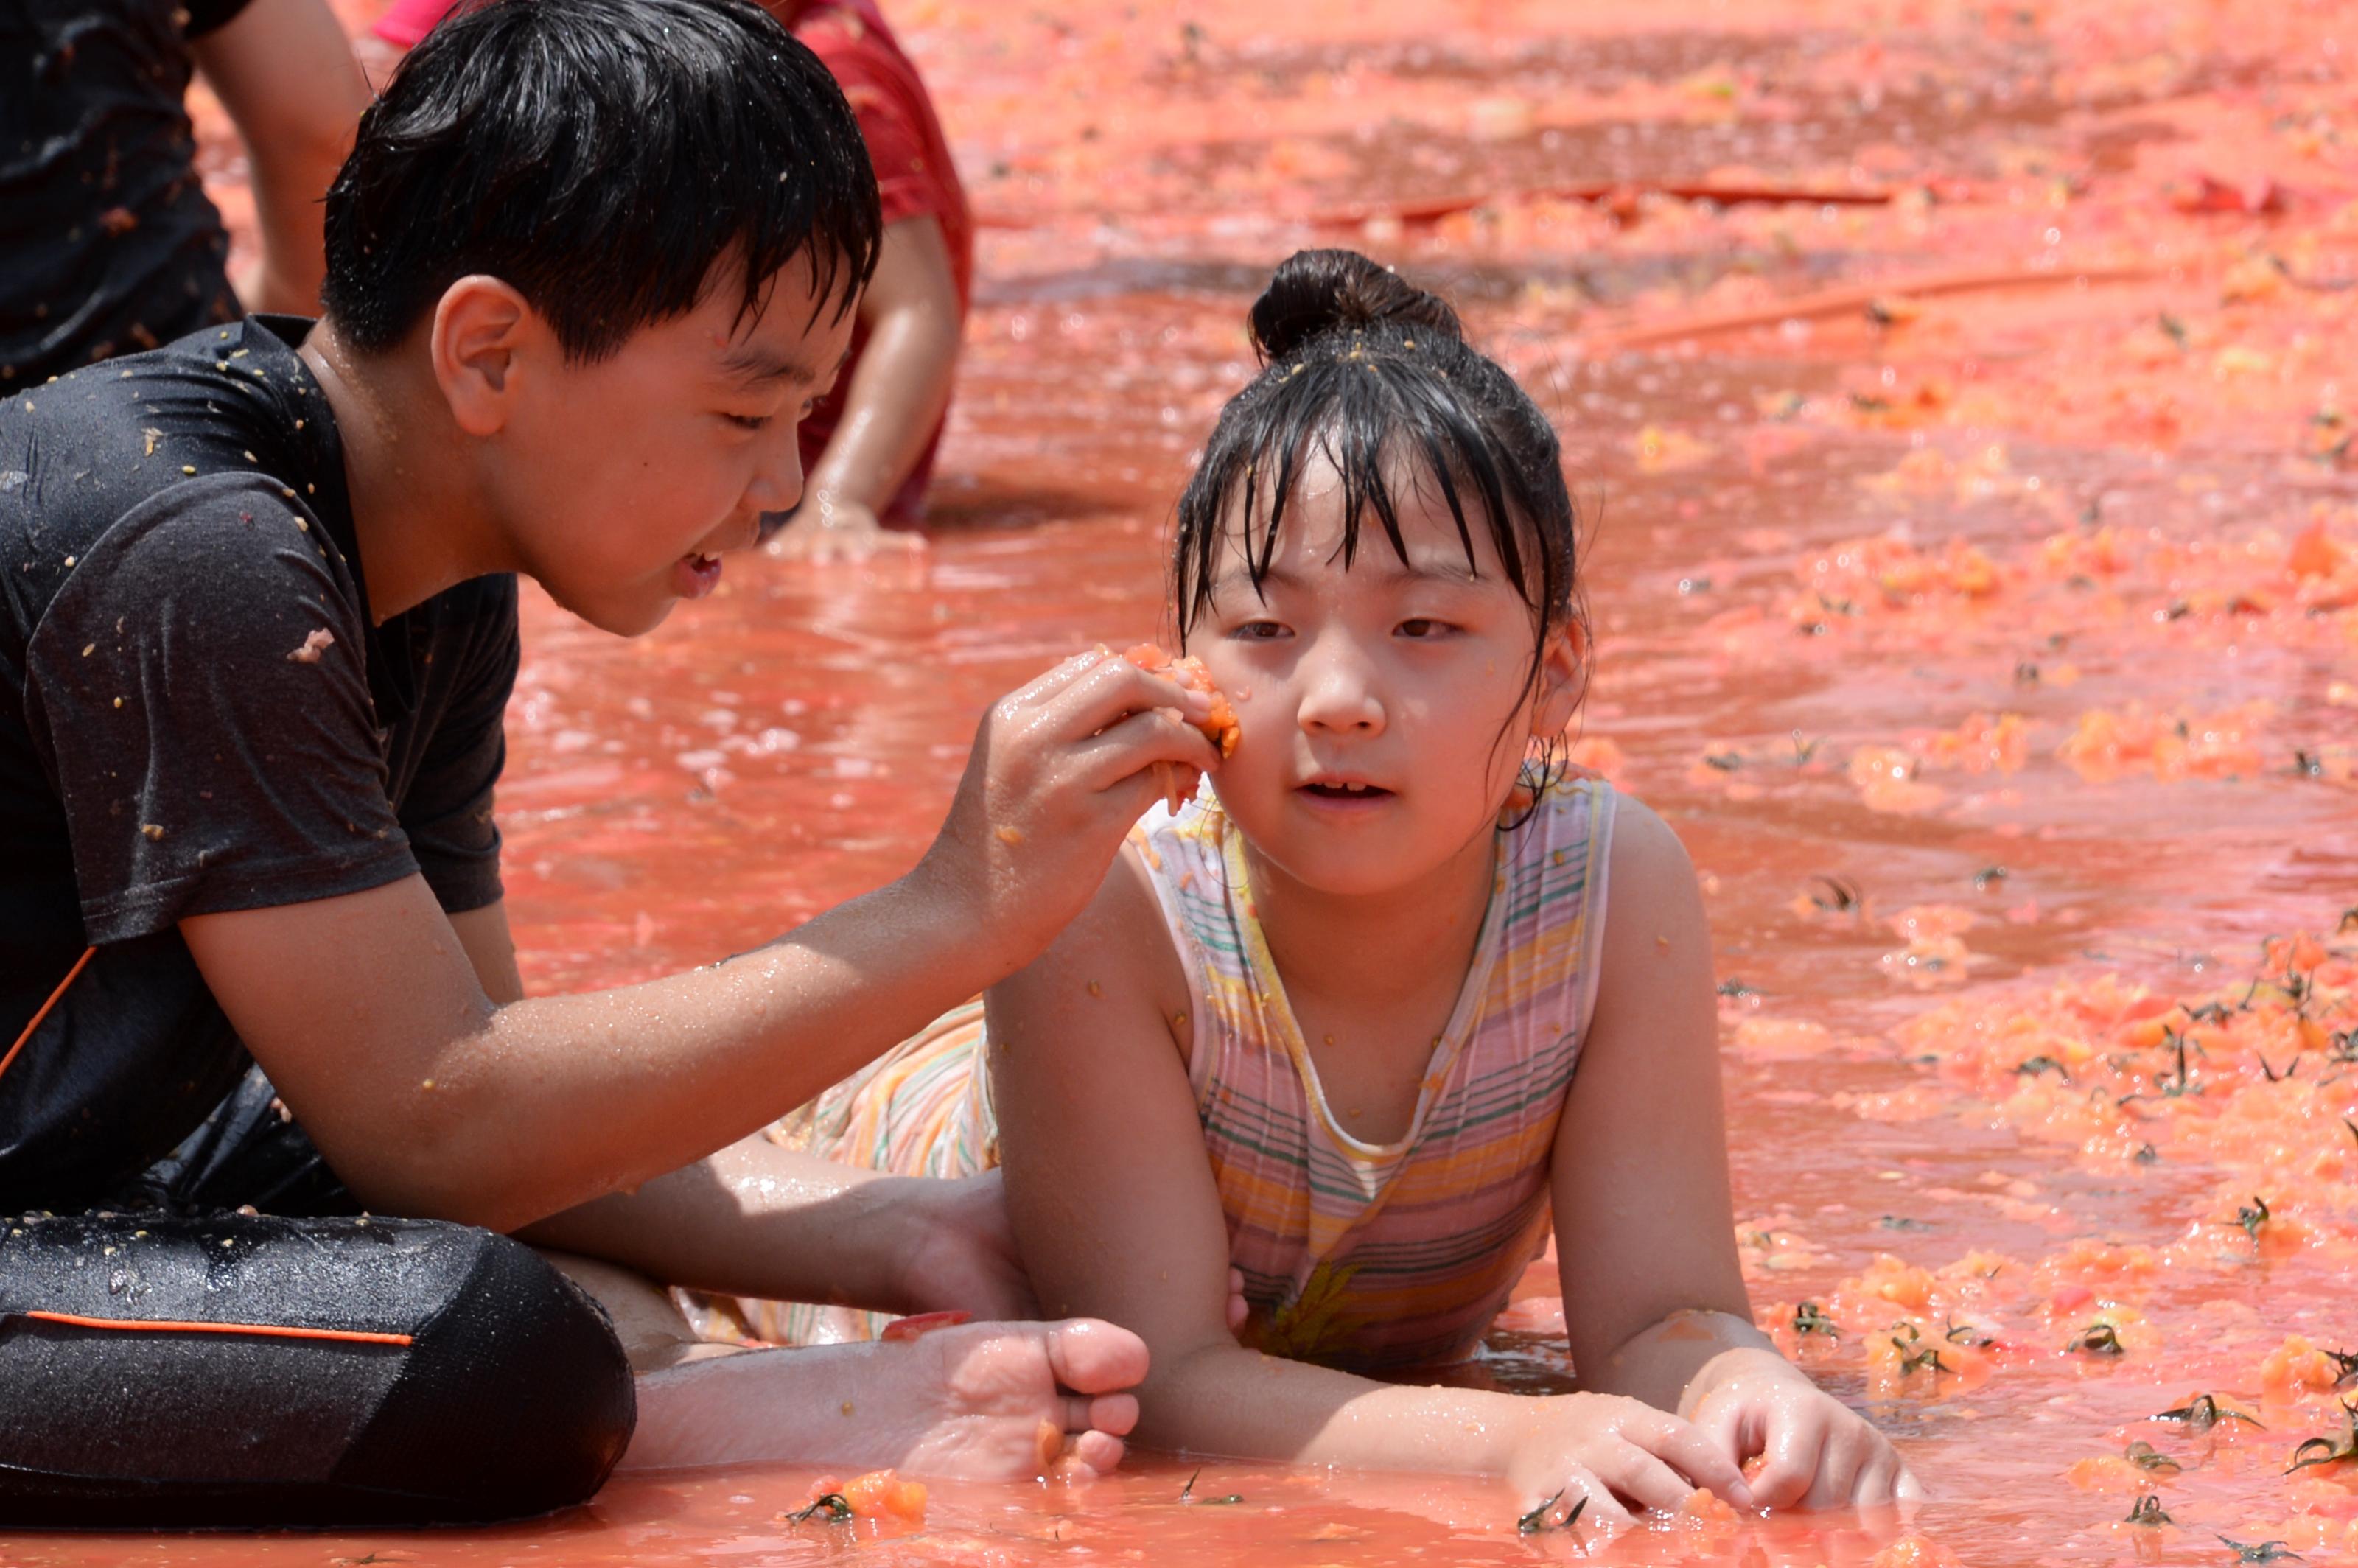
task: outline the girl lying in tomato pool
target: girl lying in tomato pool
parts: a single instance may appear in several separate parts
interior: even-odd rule
[[[1678,1505],[1702,1486],[1740,1507],[1878,1505],[1915,1491],[1885,1437],[1780,1357],[1753,1325],[1733,1242],[1711,957],[1694,873],[1675,835],[1643,805],[1547,760],[1579,705],[1587,650],[1559,444],[1542,414],[1503,370],[1466,345],[1451,308],[1351,252],[1314,252],[1288,260],[1250,313],[1263,370],[1224,412],[1178,511],[1174,610],[1182,642],[1230,698],[1242,730],[1212,789],[1144,817],[1091,905],[1040,960],[795,1116],[780,1133],[859,1163],[947,1175],[1001,1162],[1016,1232],[1043,1307],[1124,1324],[1152,1347],[1137,1437],[1150,1445],[1340,1465],[1499,1474],[1525,1500],[1601,1521]],[[1553,1225],[1578,1394],[1535,1398],[1400,1381],[1474,1348]],[[1226,1310],[1233,1266],[1250,1314],[1237,1334]]]

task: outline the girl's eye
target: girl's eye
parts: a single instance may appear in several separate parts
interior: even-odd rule
[[[767,427],[771,419],[771,416],[743,416],[733,414],[723,414],[723,417],[729,423],[741,429],[752,431],[759,431]]]
[[[1283,635],[1286,630],[1281,623],[1271,621],[1254,621],[1242,623],[1232,629],[1229,635],[1241,640],[1269,640]]]
[[[1400,634],[1416,640],[1428,640],[1444,635],[1455,629],[1448,623],[1429,618],[1411,618],[1401,622],[1397,630]]]

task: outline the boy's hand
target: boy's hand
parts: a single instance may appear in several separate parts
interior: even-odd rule
[[[885,1177],[883,1182],[905,1187],[916,1234],[894,1249],[905,1313],[963,1311],[982,1321],[1025,1321],[1041,1316],[1007,1218],[1001,1174],[995,1169],[965,1178]]]
[[[1165,789],[1159,773],[1171,773],[1187,794],[1219,760],[1215,747],[1187,720],[1209,714],[1210,699],[1102,650],[1075,657],[994,705],[986,714],[945,827],[910,880],[959,909],[999,978],[1028,963],[1078,914],[1099,886],[1127,831]]]
[[[1744,1348],[1727,1351],[1704,1367],[1687,1402],[1693,1421],[1735,1462],[1762,1459],[1750,1485],[1757,1502],[1770,1509],[1875,1508],[1921,1496],[1920,1487],[1882,1433],[1770,1349]]]
[[[901,1272],[901,1296],[905,1313],[964,1311],[983,1321],[1026,1321],[1041,1317],[1007,1215],[1002,1172],[993,1169],[967,1178],[882,1177],[876,1185],[882,1190],[907,1189],[915,1221],[915,1235],[896,1242],[894,1260]],[[1249,1314],[1241,1271],[1232,1267],[1228,1277],[1227,1323],[1232,1334],[1241,1330]]]

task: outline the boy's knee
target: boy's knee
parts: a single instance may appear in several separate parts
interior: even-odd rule
[[[224,1215],[192,1220],[91,1217],[22,1222],[0,1238],[0,1519],[21,1525],[178,1527],[464,1523],[525,1517],[588,1500],[624,1453],[636,1412],[630,1367],[600,1308],[530,1249],[507,1238],[460,1226],[401,1220],[291,1220]]]
[[[464,1281],[414,1336],[409,1361],[335,1469],[333,1483],[354,1493],[416,1498],[446,1520],[521,1518],[585,1502],[599,1489],[627,1447],[636,1413],[632,1370],[610,1322],[594,1300],[530,1248],[505,1236],[449,1226],[453,1244],[472,1257]]]
[[[633,1270],[600,1260],[539,1248],[540,1256],[601,1308],[634,1374],[641,1375],[741,1348],[734,1344],[706,1342],[667,1288]]]

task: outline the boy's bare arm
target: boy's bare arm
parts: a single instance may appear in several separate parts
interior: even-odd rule
[[[869,335],[842,398],[842,412],[826,449],[814,464],[796,521],[784,537],[790,551],[817,553],[827,549],[830,535],[875,535],[877,513],[889,503],[915,465],[949,398],[961,341],[962,325],[954,273],[940,224],[929,214],[892,222],[885,231],[877,268],[858,308]]]
[[[757,1133],[630,1194],[615,1193],[526,1227],[524,1240],[627,1266],[654,1279],[723,1294],[841,1304],[896,1314],[961,1310],[985,1321],[1035,1318],[1038,1311],[1012,1248],[997,1173],[959,1180],[892,1176],[779,1147]]]
[[[352,146],[359,115],[370,101],[369,91],[341,26],[322,0],[252,0],[237,16],[191,47],[198,65],[240,131],[247,147],[264,254],[258,276],[235,280],[247,308],[316,316],[324,268],[323,199]]]
[[[895,1177],[787,1149],[757,1133],[627,1193],[615,1193],[540,1220],[522,1234],[533,1243],[633,1268],[655,1280],[731,1295],[834,1303],[898,1314],[958,1309],[985,1320],[1034,1318],[1037,1309],[1012,1247],[997,1173],[960,1181]],[[524,991],[503,902],[449,917],[486,996],[496,1005],[522,1000]]]
[[[448,916],[486,998],[496,1006],[524,1000],[525,992],[503,900],[481,908]]]
[[[774,944],[712,968],[614,990],[495,1004],[421,877],[308,903],[188,918],[180,928],[214,995],[278,1090],[354,1193],[375,1208],[510,1229],[680,1168],[754,1130],[1032,957],[1086,899],[1130,825],[1156,794],[1155,762],[1206,768],[1216,760],[1198,731],[1160,709],[1200,710],[1201,701],[1119,659],[1074,660],[998,705],[984,724],[943,835],[908,877],[814,920]]]

